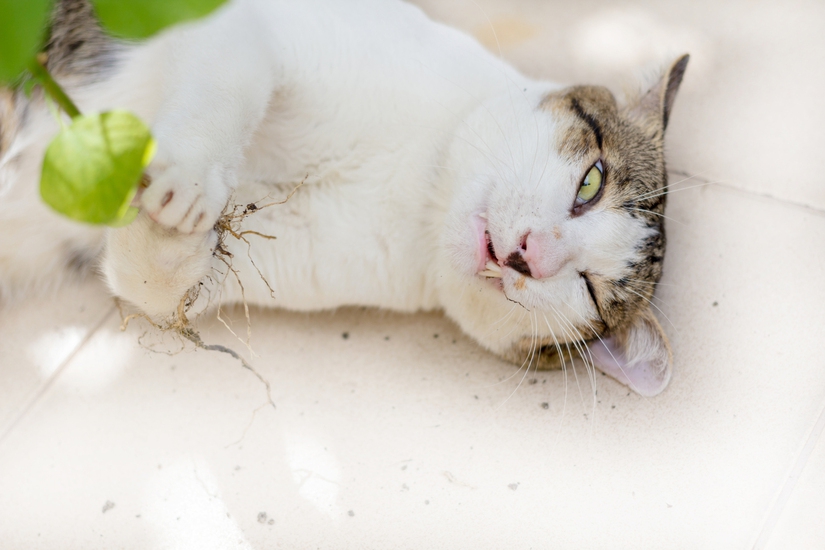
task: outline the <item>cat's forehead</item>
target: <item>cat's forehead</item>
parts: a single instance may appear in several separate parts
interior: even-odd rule
[[[555,136],[554,148],[561,157],[586,157],[594,150],[600,150],[604,147],[605,132],[611,130],[609,122],[617,116],[617,106],[615,98],[608,89],[600,86],[577,86],[550,93],[543,97],[539,105],[539,110],[549,113],[556,124],[557,131]]]

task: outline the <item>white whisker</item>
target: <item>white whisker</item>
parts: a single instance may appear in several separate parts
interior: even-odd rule
[[[517,391],[529,373],[529,371],[534,355],[536,354],[538,342],[538,323],[534,313],[533,317],[531,317],[531,340],[530,351],[528,355],[529,362],[527,363],[527,367],[524,374],[516,387],[504,401],[495,409],[496,411],[506,404],[509,400]],[[522,367],[520,367],[516,373],[520,372],[525,363],[522,363]]]
[[[512,325],[512,327],[509,332],[502,336],[501,339],[507,339],[518,327],[522,320],[524,315],[527,313],[524,309],[520,310],[520,315],[518,319]]]
[[[690,180],[695,178],[698,179],[704,179],[707,175],[706,173],[702,173],[691,175],[687,175],[687,173],[676,170],[672,170],[670,173],[682,175],[687,176],[682,179],[678,181],[670,183],[670,186],[674,186],[679,184]]]
[[[564,390],[564,396],[562,416],[559,426],[559,430],[557,433],[557,438],[560,436],[567,404],[568,388],[568,381],[567,376],[566,361],[560,347],[559,342],[552,328],[545,315],[542,314],[549,330],[557,353],[560,358],[563,378]]]
[[[653,286],[680,286],[680,285],[669,283],[655,282],[640,280],[638,279],[626,278],[626,280],[642,284],[645,284]]]
[[[678,330],[665,313],[654,303],[649,299],[630,288],[626,286],[627,287],[622,287],[635,294],[644,300],[653,307],[657,309],[665,318],[678,334]]]
[[[685,187],[677,189],[667,189],[671,186],[666,186],[638,196],[632,199],[635,202],[637,202],[650,199],[667,194],[670,194],[678,192],[707,186],[716,184],[721,182],[717,181],[715,182],[708,182],[693,186]]]
[[[580,400],[584,406],[584,401],[582,389],[578,378],[577,371],[575,367],[575,362],[570,346],[569,342],[570,336],[567,332],[563,325],[562,327],[561,325],[562,335],[565,341],[563,343],[567,351],[568,355],[570,359],[571,366],[571,370],[573,371],[575,381],[580,395]]]
[[[562,315],[562,317],[569,325],[576,336],[574,344],[585,366],[586,371],[591,379],[592,390],[593,392],[591,414],[591,426],[595,425],[597,399],[597,377],[595,365],[592,356],[581,332],[566,316]],[[583,351],[587,349],[587,354]],[[589,354],[589,363],[588,361]]]
[[[563,324],[571,329],[573,345],[583,362],[589,379],[591,383],[591,387],[593,394],[592,409],[595,416],[595,407],[597,399],[596,392],[596,379],[595,368],[591,369],[587,356],[579,343],[583,341],[583,336],[576,326],[563,314],[554,307],[550,305],[556,315]],[[563,328],[565,332],[567,331]]]
[[[681,225],[687,225],[686,222],[681,221],[674,218],[669,217],[659,213],[644,209],[638,208],[631,208],[629,207],[626,209],[640,212],[652,214],[668,220],[672,221]]]
[[[610,350],[606,343],[598,333],[589,320],[576,310],[571,308],[582,320],[590,329],[595,334],[597,339],[601,342],[605,349],[628,381],[631,388],[638,393],[641,394],[627,374],[619,361]],[[566,301],[562,300],[562,302],[570,308],[570,305]],[[647,397],[641,396],[646,400],[647,400]]]
[[[494,332],[498,331],[500,327],[496,326],[503,323],[510,317],[517,307],[514,303],[505,315],[504,315],[496,322],[491,324],[489,329],[484,334],[480,339],[483,340],[490,336]]]

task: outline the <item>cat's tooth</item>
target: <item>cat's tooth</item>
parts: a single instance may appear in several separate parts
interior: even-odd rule
[[[487,214],[485,213],[479,213],[478,216],[479,217],[486,220],[487,218]]]
[[[478,274],[485,277],[490,278],[502,278],[502,273],[501,275],[500,269],[498,272],[494,271],[487,269],[489,270],[480,271]]]
[[[488,260],[485,266],[486,270],[488,271],[492,271],[500,274],[501,272],[501,267],[496,263],[491,260]]]

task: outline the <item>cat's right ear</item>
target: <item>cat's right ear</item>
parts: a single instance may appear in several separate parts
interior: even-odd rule
[[[630,118],[636,121],[652,135],[659,134],[663,135],[668,123],[673,104],[684,75],[689,59],[689,54],[684,54],[672,63],[657,82],[645,93],[628,107],[627,113]]]

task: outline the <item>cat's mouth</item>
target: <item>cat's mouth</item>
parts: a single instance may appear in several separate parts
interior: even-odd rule
[[[483,270],[478,273],[480,275],[489,278],[496,278],[500,279],[502,276],[502,271],[495,253],[494,247],[490,236],[489,231],[485,230],[486,252],[487,257]]]
[[[494,246],[486,222],[486,215],[480,214],[476,221],[476,226],[478,245],[478,261],[477,274],[483,277],[493,279],[502,279],[502,272],[500,262],[496,255]]]

